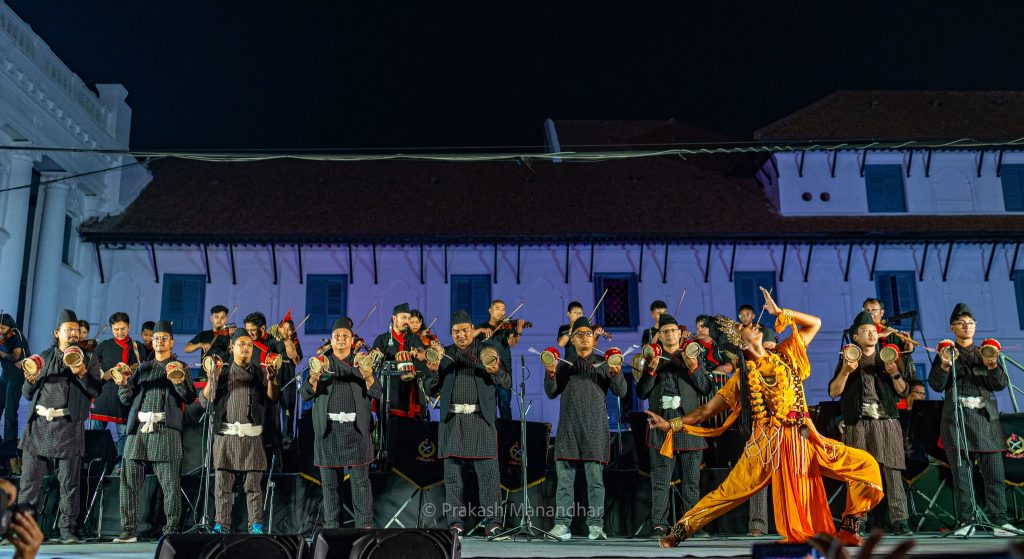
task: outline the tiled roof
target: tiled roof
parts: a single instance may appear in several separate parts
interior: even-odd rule
[[[790,239],[825,241],[927,239],[999,240],[1024,238],[1024,216],[783,217],[775,211],[756,181],[727,175],[679,158],[661,157],[587,163],[437,162],[408,161],[330,162],[284,159],[239,163],[218,163],[168,159],[152,163],[153,180],[123,214],[84,223],[80,230],[85,241],[113,243],[257,243],[274,242],[337,243],[419,243],[615,241],[663,241],[686,242],[716,240],[760,241]]]
[[[767,141],[878,139],[939,139],[1010,140],[1024,137],[1024,91],[838,91],[755,132],[755,139]]]

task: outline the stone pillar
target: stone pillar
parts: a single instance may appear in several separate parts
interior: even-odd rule
[[[44,193],[42,218],[39,230],[39,238],[35,258],[35,266],[30,294],[32,302],[30,319],[27,324],[30,342],[35,351],[40,351],[49,345],[61,298],[59,292],[62,267],[62,250],[67,201],[70,186],[64,180],[44,185],[40,190]]]
[[[28,219],[30,188],[22,188],[5,192],[0,199],[0,225],[9,236],[0,248],[0,307],[13,316],[17,315],[18,298],[23,269],[26,230]],[[33,160],[29,155],[14,153],[11,158],[11,168],[8,181],[2,188],[20,187],[31,183]]]

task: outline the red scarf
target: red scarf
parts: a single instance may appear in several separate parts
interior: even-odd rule
[[[124,340],[120,340],[114,337],[114,342],[121,347],[122,351],[121,362],[126,364],[130,364],[129,360],[131,341],[130,337],[126,337]]]
[[[268,352],[269,354],[269,349],[267,345],[263,342],[268,339],[265,334],[263,337],[258,340],[254,339],[253,344],[263,352],[263,356],[264,358]]]
[[[417,418],[421,416],[422,412],[422,408],[419,402],[419,395],[418,384],[414,381],[409,381],[413,384],[410,388],[408,402],[407,410],[394,409],[390,410],[392,415],[400,417]],[[398,332],[393,328],[391,332],[392,336],[399,344],[399,351],[405,351],[406,340],[406,336]]]
[[[708,359],[717,366],[721,364],[718,360],[715,359],[712,349],[713,345],[712,340],[704,341],[697,339],[694,340],[707,350],[706,354]]]

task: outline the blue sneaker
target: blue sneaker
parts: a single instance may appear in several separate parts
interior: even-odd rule
[[[212,531],[213,534],[224,535],[228,535],[228,531],[219,523],[217,523],[213,526]]]
[[[262,523],[255,523],[250,527],[249,532],[251,534],[255,534],[260,535],[265,534]]]

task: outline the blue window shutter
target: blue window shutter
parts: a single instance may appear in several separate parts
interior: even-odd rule
[[[1019,323],[1021,330],[1024,330],[1024,270],[1016,270],[1014,278],[1016,297],[1016,301],[1018,313]]]
[[[594,299],[595,305],[607,288],[608,292],[602,304],[594,314],[593,322],[607,330],[635,330],[639,323],[638,279],[636,273],[594,273]]]
[[[161,311],[160,315],[162,319],[172,321],[176,332],[180,333],[196,333],[202,329],[205,304],[205,295],[206,279],[204,274],[164,274],[163,281]]]
[[[876,273],[876,290],[877,296],[883,303],[886,317],[891,317],[908,312],[918,310],[915,273],[911,271],[885,271]],[[889,324],[906,329],[910,326],[912,319],[907,318],[894,322]]]
[[[331,327],[336,319],[347,314],[347,276],[334,274],[308,274],[306,278],[306,311],[309,316],[305,326],[305,333],[310,334],[329,334]]]
[[[868,206],[868,211],[872,213],[881,212],[891,213],[896,212],[907,212],[902,170],[902,165],[865,165],[865,178]]]
[[[1016,164],[1011,165],[1003,165],[1001,169],[1001,178],[1004,201],[1005,211],[1012,211],[1017,212],[1024,211],[1024,165]]]
[[[449,280],[450,286],[450,310],[453,312],[457,310],[464,310],[469,313],[474,323],[478,324],[489,320],[489,309],[491,298],[491,276],[487,274],[468,274],[464,275],[452,275]]]

